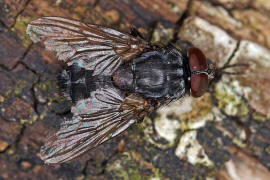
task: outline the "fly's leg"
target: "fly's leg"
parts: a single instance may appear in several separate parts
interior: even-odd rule
[[[143,117],[139,119],[138,118],[137,123],[142,123],[144,119],[144,117]]]
[[[133,114],[136,116],[137,122],[139,122],[143,120],[143,119],[146,115],[154,110],[158,103],[154,100],[148,99],[146,99],[142,97],[137,94],[131,94],[126,97],[121,105],[121,109],[124,111],[125,110],[130,110],[134,112]]]
[[[141,39],[145,39],[144,38],[141,34],[135,27],[131,27],[130,30],[130,34],[135,37],[140,37]]]

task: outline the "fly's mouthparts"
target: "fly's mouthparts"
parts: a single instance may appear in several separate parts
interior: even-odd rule
[[[203,74],[201,73],[208,75],[210,77],[214,75],[215,73],[215,69],[209,68],[205,69],[207,70],[201,71],[193,71],[191,72],[192,76],[194,74]]]

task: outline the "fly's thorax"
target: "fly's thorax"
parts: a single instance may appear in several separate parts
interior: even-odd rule
[[[184,95],[186,86],[185,83],[185,69],[183,66],[183,58],[182,54],[178,51],[174,49],[160,49],[162,50],[152,51],[143,54],[135,59],[130,63],[125,64],[121,65],[118,69],[113,75],[113,81],[117,87],[123,90],[126,90],[130,92],[139,94],[145,98],[153,98],[155,99],[172,97],[175,98],[179,98]]]
[[[130,63],[126,63],[122,65],[113,73],[113,81],[114,85],[115,85],[122,90],[132,92],[134,88],[134,83],[133,81],[134,77],[134,73],[132,69],[132,64]]]

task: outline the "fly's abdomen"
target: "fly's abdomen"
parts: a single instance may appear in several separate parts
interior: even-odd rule
[[[73,66],[70,66],[60,74],[58,82],[59,82],[59,86],[62,94],[63,95],[68,99],[69,99],[74,103],[81,99],[89,97],[89,87],[90,87],[87,82],[87,76],[91,76],[92,72],[80,67],[76,65],[71,65]]]
[[[68,99],[75,103],[79,100],[89,98],[92,91],[94,91],[99,88],[105,87],[106,85],[110,85],[111,87],[111,77],[107,76],[93,76],[93,71],[89,70],[86,69],[75,64],[71,66],[70,66],[65,70],[61,73],[58,79],[58,83],[60,88],[61,94]]]

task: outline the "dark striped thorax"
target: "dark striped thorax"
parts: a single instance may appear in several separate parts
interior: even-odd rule
[[[160,48],[160,49],[144,53],[138,57],[133,60],[132,62],[126,63],[120,66],[113,75],[113,81],[116,86],[121,89],[132,93],[136,93],[140,94],[143,98],[166,99],[170,98],[174,99],[179,98],[184,95],[187,87],[187,77],[189,76],[187,68],[185,66],[187,59],[185,55],[174,48]]]

